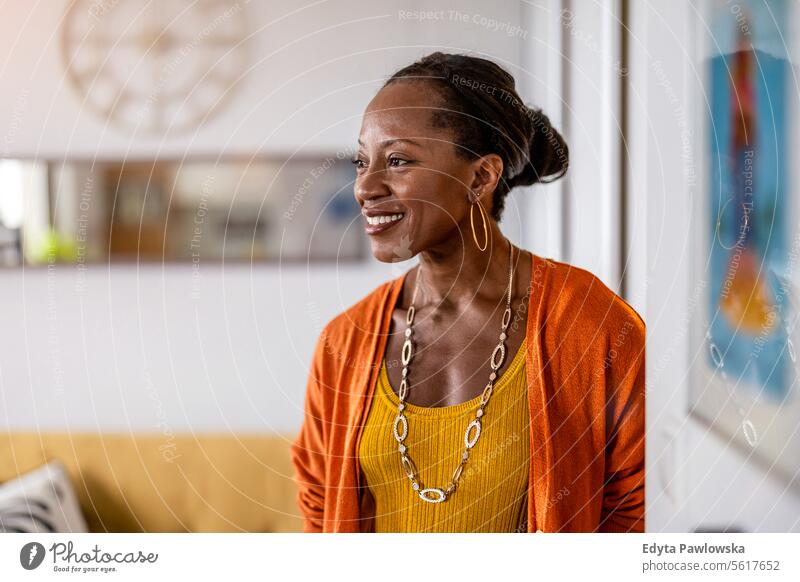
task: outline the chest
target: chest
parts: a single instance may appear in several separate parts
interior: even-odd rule
[[[524,531],[530,467],[530,417],[523,350],[514,358],[507,375],[498,383],[483,422],[481,434],[466,463],[462,463],[465,429],[474,417],[479,397],[456,405],[429,408],[407,404],[408,434],[404,441],[422,487],[448,487],[454,478],[454,469],[461,469],[457,490],[443,503],[427,503],[413,491],[392,434],[392,430],[399,400],[388,382],[385,366],[381,370],[359,447],[360,464],[375,508],[375,531],[429,531],[452,532],[485,531]]]
[[[493,314],[426,314],[422,311],[416,314],[411,338],[413,343],[412,356],[408,366],[409,391],[406,401],[420,406],[433,407],[453,406],[480,396],[490,379],[492,355],[500,341],[502,309]],[[525,338],[527,306],[522,302],[512,303],[512,316],[503,343],[506,349],[495,354],[495,362],[501,361],[495,383],[506,374],[514,358],[519,352]],[[402,379],[402,353],[406,327],[406,310],[395,310],[384,356],[387,376],[392,387],[399,387]]]

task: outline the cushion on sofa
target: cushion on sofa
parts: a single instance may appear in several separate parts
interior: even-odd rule
[[[63,464],[56,460],[4,483],[0,484],[0,532],[5,533],[82,533],[88,531],[86,522],[80,510],[79,504],[68,475]]]

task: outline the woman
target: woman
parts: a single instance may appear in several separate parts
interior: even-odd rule
[[[568,148],[542,111],[525,107],[515,89],[513,76],[486,59],[436,52],[395,73],[371,101],[363,117],[356,163],[355,195],[361,207],[374,256],[385,263],[419,256],[419,265],[381,285],[326,325],[317,343],[309,376],[302,429],[291,449],[305,531],[515,531],[526,532],[644,531],[644,325],[637,313],[589,272],[518,249],[503,235],[498,225],[509,189],[560,178],[568,168]]]

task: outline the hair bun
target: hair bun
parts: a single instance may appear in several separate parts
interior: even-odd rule
[[[569,152],[567,144],[561,135],[552,125],[547,115],[543,113],[541,109],[527,108],[527,113],[531,123],[531,132],[528,144],[528,155],[521,170],[509,180],[510,187],[526,186],[538,183],[549,183],[562,177],[566,172],[569,166]]]

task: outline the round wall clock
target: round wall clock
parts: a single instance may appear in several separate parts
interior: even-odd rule
[[[246,14],[241,2],[222,0],[155,0],[148,2],[132,0],[74,0],[67,10],[62,27],[62,54],[69,79],[81,95],[83,108],[89,109],[115,124],[133,131],[158,134],[179,132],[194,128],[217,111],[237,85],[246,65]]]

